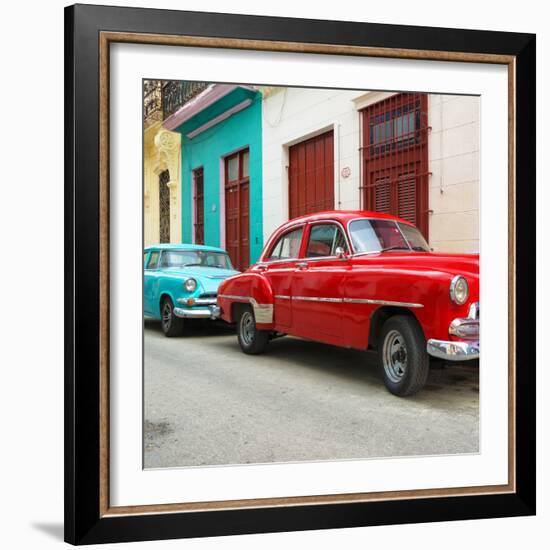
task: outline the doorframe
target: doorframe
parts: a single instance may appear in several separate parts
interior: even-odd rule
[[[338,203],[337,198],[339,195],[339,166],[340,160],[339,156],[340,138],[337,131],[338,123],[333,121],[304,134],[302,134],[282,144],[283,150],[282,158],[284,177],[283,184],[284,184],[282,204],[284,211],[286,221],[290,221],[290,148],[301,143],[330,132],[333,134],[333,177],[334,209],[338,210],[340,205],[336,208]]]
[[[220,156],[219,161],[219,172],[220,176],[219,183],[219,219],[220,231],[219,235],[220,239],[220,248],[226,250],[226,215],[225,192],[225,179],[226,173],[225,166],[227,157],[232,156],[239,152],[248,149],[250,151],[250,144],[244,144]],[[250,188],[251,179],[249,172],[249,190]],[[249,164],[250,162],[250,154],[249,155]]]

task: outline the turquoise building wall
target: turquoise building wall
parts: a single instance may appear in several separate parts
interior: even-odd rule
[[[262,196],[262,116],[261,93],[238,88],[196,115],[176,129],[182,136],[182,242],[191,243],[193,234],[192,220],[193,198],[192,174],[194,169],[202,167],[204,171],[203,179],[204,191],[204,239],[206,245],[221,246],[221,229],[226,220],[221,218],[221,170],[223,158],[239,149],[249,147],[249,169],[250,233],[250,264],[254,263],[259,257],[263,246]],[[187,134],[246,99],[251,99],[252,103],[248,107],[213,126],[192,139],[187,138]]]

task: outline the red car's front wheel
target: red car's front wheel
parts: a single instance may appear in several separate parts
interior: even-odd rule
[[[397,315],[388,319],[383,325],[380,340],[380,346],[378,352],[379,361],[385,385],[390,392],[398,396],[406,396],[414,394],[422,389],[426,383],[429,371],[429,359],[426,349],[426,342],[421,328],[415,318],[405,315]]]

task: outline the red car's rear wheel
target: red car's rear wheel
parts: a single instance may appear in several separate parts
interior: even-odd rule
[[[269,340],[269,331],[258,330],[256,326],[253,310],[248,305],[242,309],[237,325],[237,331],[239,344],[243,352],[249,354],[259,354],[265,351]]]

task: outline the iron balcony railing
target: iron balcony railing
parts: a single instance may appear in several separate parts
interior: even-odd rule
[[[202,82],[174,81],[164,81],[162,89],[162,105],[163,115],[165,119],[176,111],[189,101],[207,88],[208,83]]]
[[[208,83],[200,82],[174,81],[150,80],[145,80],[143,88],[144,99],[143,108],[143,115],[146,127],[155,122],[164,120],[183,106],[187,102],[207,88]]]

